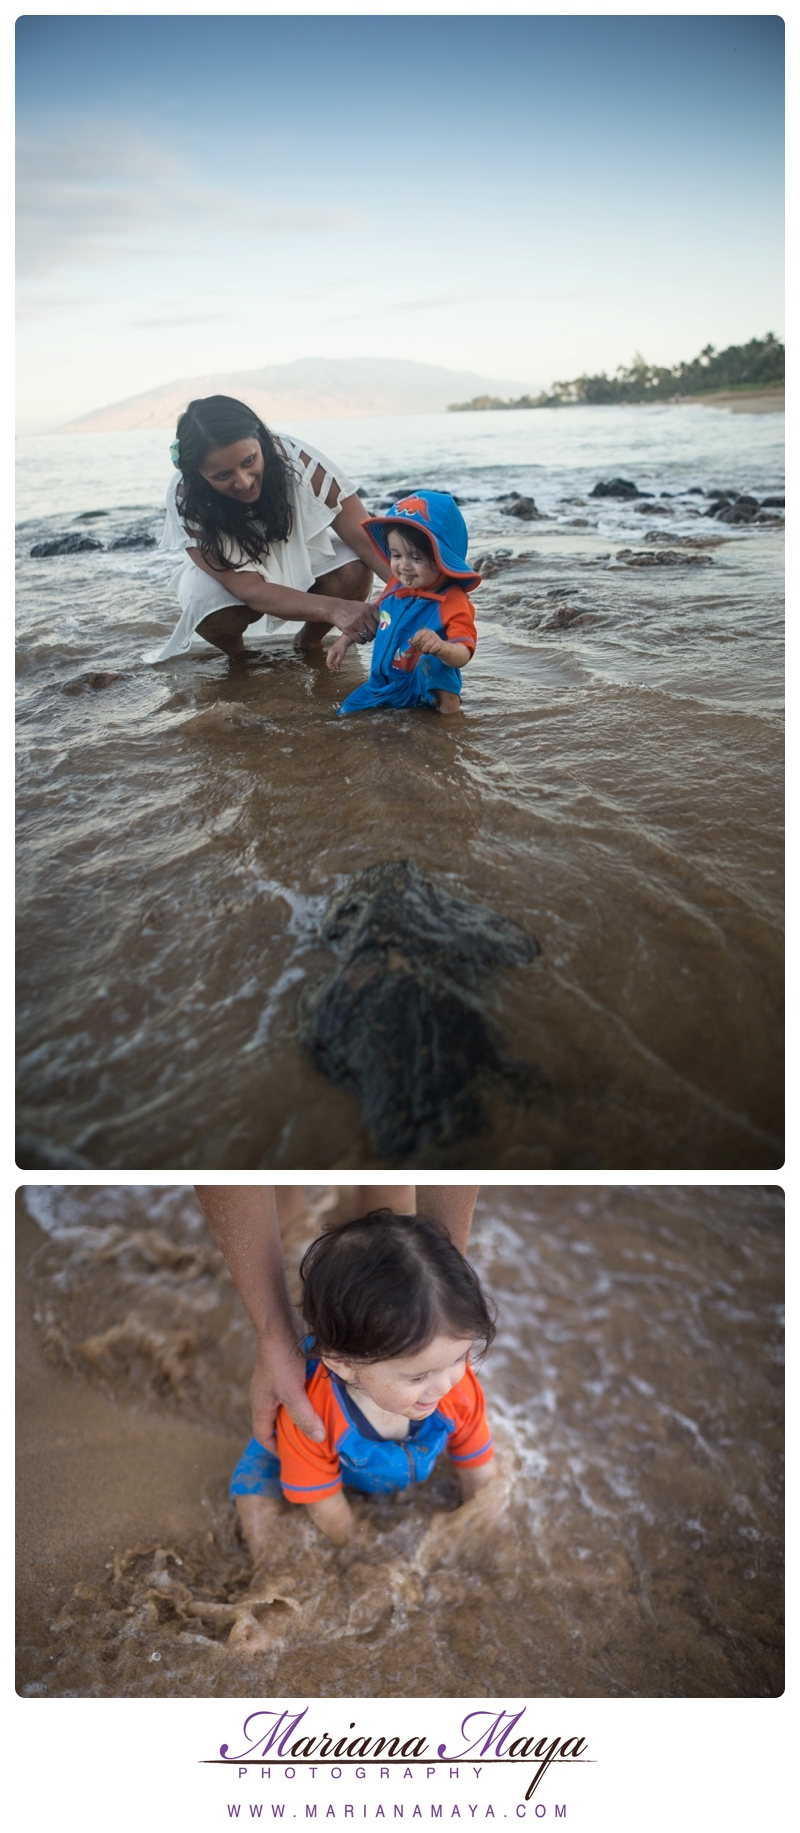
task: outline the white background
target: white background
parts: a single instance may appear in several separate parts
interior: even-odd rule
[[[782,1699],[498,1701],[405,1701],[280,1701],[279,1705],[309,1706],[314,1731],[347,1732],[351,1718],[366,1736],[421,1733],[435,1742],[456,1740],[461,1716],[491,1703],[507,1710],[527,1706],[523,1726],[542,1735],[585,1736],[593,1763],[551,1771],[534,1796],[548,1811],[535,1824],[587,1833],[740,1833],[784,1827],[794,1788],[789,1765],[797,1739],[797,1704],[790,1617],[789,1683]],[[196,1833],[246,1823],[228,1819],[227,1801],[268,1799],[250,1778],[244,1786],[224,1769],[203,1764],[226,1741],[233,1747],[247,1713],[274,1701],[22,1700],[15,1693],[9,1660],[7,1788],[12,1824],[39,1833],[80,1827],[82,1833],[177,1833],[186,1826]],[[764,1183],[772,1180],[718,1172],[589,1177],[570,1171],[569,1183]],[[495,1766],[479,1801],[492,1800],[499,1832],[501,1811],[514,1820],[525,1769]],[[335,1800],[334,1787],[353,1802],[387,1800],[368,1770],[369,1781],[325,1781],[316,1799]],[[118,7],[107,2],[81,13],[221,12],[221,6]],[[794,1282],[792,1144],[783,1183],[787,1193],[790,1291]],[[702,8],[672,8],[674,13],[771,13],[774,7],[706,5]],[[419,1826],[430,1825],[430,1781],[404,1783],[424,1809]],[[109,1183],[109,1174],[66,1180],[63,1173],[38,1178],[41,1183]],[[569,13],[562,6],[523,7],[506,0],[504,13]],[[236,13],[299,12],[306,8],[251,6],[240,0]],[[311,1800],[310,1787],[295,1780],[274,1796],[288,1803],[290,1786]],[[74,6],[26,7],[31,13],[75,13]],[[466,1793],[449,1794],[437,1782],[437,1797],[462,1803]],[[666,10],[616,5],[617,14]],[[533,1183],[530,1173],[507,1176],[506,1183]],[[551,1807],[565,1801],[567,1817],[556,1822]],[[354,5],[351,13],[401,10]],[[173,1183],[174,1177],[148,1174],[148,1182]],[[10,1220],[15,1177],[9,1180],[7,1210]],[[560,1178],[538,1173],[535,1182],[557,1184]],[[438,12],[486,11],[440,5]],[[402,11],[427,13],[427,6],[412,4]],[[341,9],[319,4],[313,12],[332,13]],[[299,1170],[278,1181],[300,1182]],[[793,20],[788,19],[789,45],[793,49]],[[227,1173],[226,1182],[253,1181]],[[601,13],[603,7],[583,6],[584,13]],[[535,1823],[530,1802],[524,1825]],[[338,1812],[330,1827],[347,1825]],[[489,1171],[483,1181],[497,1184],[497,1174]],[[122,1175],[112,1181],[138,1182]]]

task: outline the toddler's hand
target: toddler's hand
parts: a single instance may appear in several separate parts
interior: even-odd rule
[[[435,632],[428,628],[421,628],[411,640],[411,646],[427,654],[437,655],[442,647],[441,640]]]
[[[332,672],[339,672],[350,645],[346,639],[340,638],[328,649],[326,658],[327,668]]]

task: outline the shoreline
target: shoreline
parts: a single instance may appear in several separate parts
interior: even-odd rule
[[[699,405],[724,409],[734,412],[759,414],[785,411],[785,387],[781,387],[725,392],[703,395],[686,396],[674,405]]]
[[[532,403],[527,407],[519,407],[514,403],[498,403],[491,407],[458,406],[446,409],[448,414],[459,414],[496,412],[515,413],[540,412],[547,409],[570,410],[577,408],[603,408],[680,407],[698,405],[719,408],[741,413],[765,413],[785,411],[785,387],[782,383],[752,389],[744,388],[650,400],[597,402],[548,399]]]

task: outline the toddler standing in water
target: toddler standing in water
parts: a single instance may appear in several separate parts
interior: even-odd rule
[[[468,531],[454,498],[443,493],[422,490],[395,503],[386,515],[364,521],[363,527],[382,556],[390,562],[393,577],[378,601],[379,625],[374,641],[370,679],[352,692],[337,710],[341,715],[376,706],[432,705],[445,715],[456,712],[460,706],[461,670],[471,660],[477,641],[473,608],[465,590],[480,584],[480,575],[466,565]],[[342,635],[328,650],[327,667],[337,673],[354,639]]]
[[[277,1516],[281,1498],[306,1507],[316,1525],[337,1545],[348,1544],[358,1522],[342,1484],[366,1493],[391,1494],[428,1477],[445,1447],[458,1472],[463,1500],[471,1499],[494,1476],[494,1452],[481,1389],[470,1362],[476,1343],[486,1350],[496,1334],[491,1307],[475,1273],[443,1230],[423,1217],[377,1211],[323,1234],[308,1249],[301,1264],[303,1318],[311,1334],[306,1340],[306,1394],[325,1427],[325,1440],[317,1444],[299,1430],[283,1406],[279,1407],[276,1430],[277,1454],[251,1439],[230,1483],[231,1497],[273,1497]]]

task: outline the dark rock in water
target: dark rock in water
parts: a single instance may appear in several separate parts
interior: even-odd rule
[[[595,619],[593,615],[584,611],[579,607],[559,606],[542,621],[539,628],[546,631],[573,628],[577,626],[593,623]]]
[[[719,546],[725,542],[726,537],[719,534],[697,535],[679,535],[672,529],[668,531],[660,528],[647,530],[644,536],[644,542],[666,544],[672,547],[678,546],[694,550]]]
[[[85,512],[73,518],[75,522],[80,523],[88,522],[105,517],[110,513],[108,510],[95,510],[97,511]]]
[[[85,674],[81,679],[92,691],[101,691],[113,685],[126,678],[124,674],[105,671],[95,671]]]
[[[505,496],[494,499],[503,507],[503,513],[514,516],[522,520],[541,519],[533,498],[522,495],[517,492],[510,492]]]
[[[93,671],[77,677],[63,684],[60,689],[61,693],[70,697],[82,694],[89,690],[96,692],[102,691],[128,678],[125,673],[115,673],[107,671]]]
[[[109,550],[154,548],[157,544],[155,536],[146,531],[134,532],[118,538],[109,543]]]
[[[15,1161],[18,1168],[23,1170],[80,1168],[85,1169],[94,1168],[89,1160],[80,1154],[71,1151],[31,1133],[23,1131],[17,1134],[15,1146]]]
[[[634,506],[635,512],[642,514],[653,515],[671,515],[672,511],[663,503],[649,500],[637,501]]]
[[[641,492],[634,482],[620,478],[598,482],[589,494],[594,498],[614,498],[621,499],[646,498],[650,493]]]
[[[785,496],[775,496],[762,499],[761,509],[781,508],[785,508]]]
[[[698,486],[690,487],[685,494],[695,494],[703,496],[704,492],[701,487]]]
[[[529,565],[539,557],[533,552],[515,555],[511,549],[502,548],[478,555],[471,563],[483,579],[489,579],[506,570]]]
[[[507,1062],[496,1044],[476,988],[493,967],[525,965],[540,952],[537,942],[509,919],[455,897],[425,876],[412,861],[401,860],[370,867],[331,903],[321,933],[340,955],[336,967],[319,986],[304,990],[299,1005],[301,1039],[328,1077],[356,1091],[376,1154],[402,1160],[426,1148],[455,1145],[480,1133],[482,1122],[481,1085],[500,1082],[521,1097],[546,1080],[534,1067]]]
[[[98,550],[102,549],[102,544],[86,536],[73,534],[60,537],[33,545],[30,551],[32,557],[49,557],[59,555],[69,555],[92,550]]]
[[[721,522],[734,525],[747,523],[753,520],[760,507],[756,499],[748,496],[737,497],[733,502],[722,503],[709,510],[708,514]]]
[[[475,557],[473,564],[475,570],[480,573],[483,579],[491,578],[514,564],[513,550],[509,548],[502,548],[481,554]]]
[[[665,548],[658,551],[639,551],[627,549],[621,550],[616,554],[616,560],[630,567],[638,567],[642,568],[658,566],[697,565],[713,564],[712,556],[705,553],[680,551],[670,548]]]

